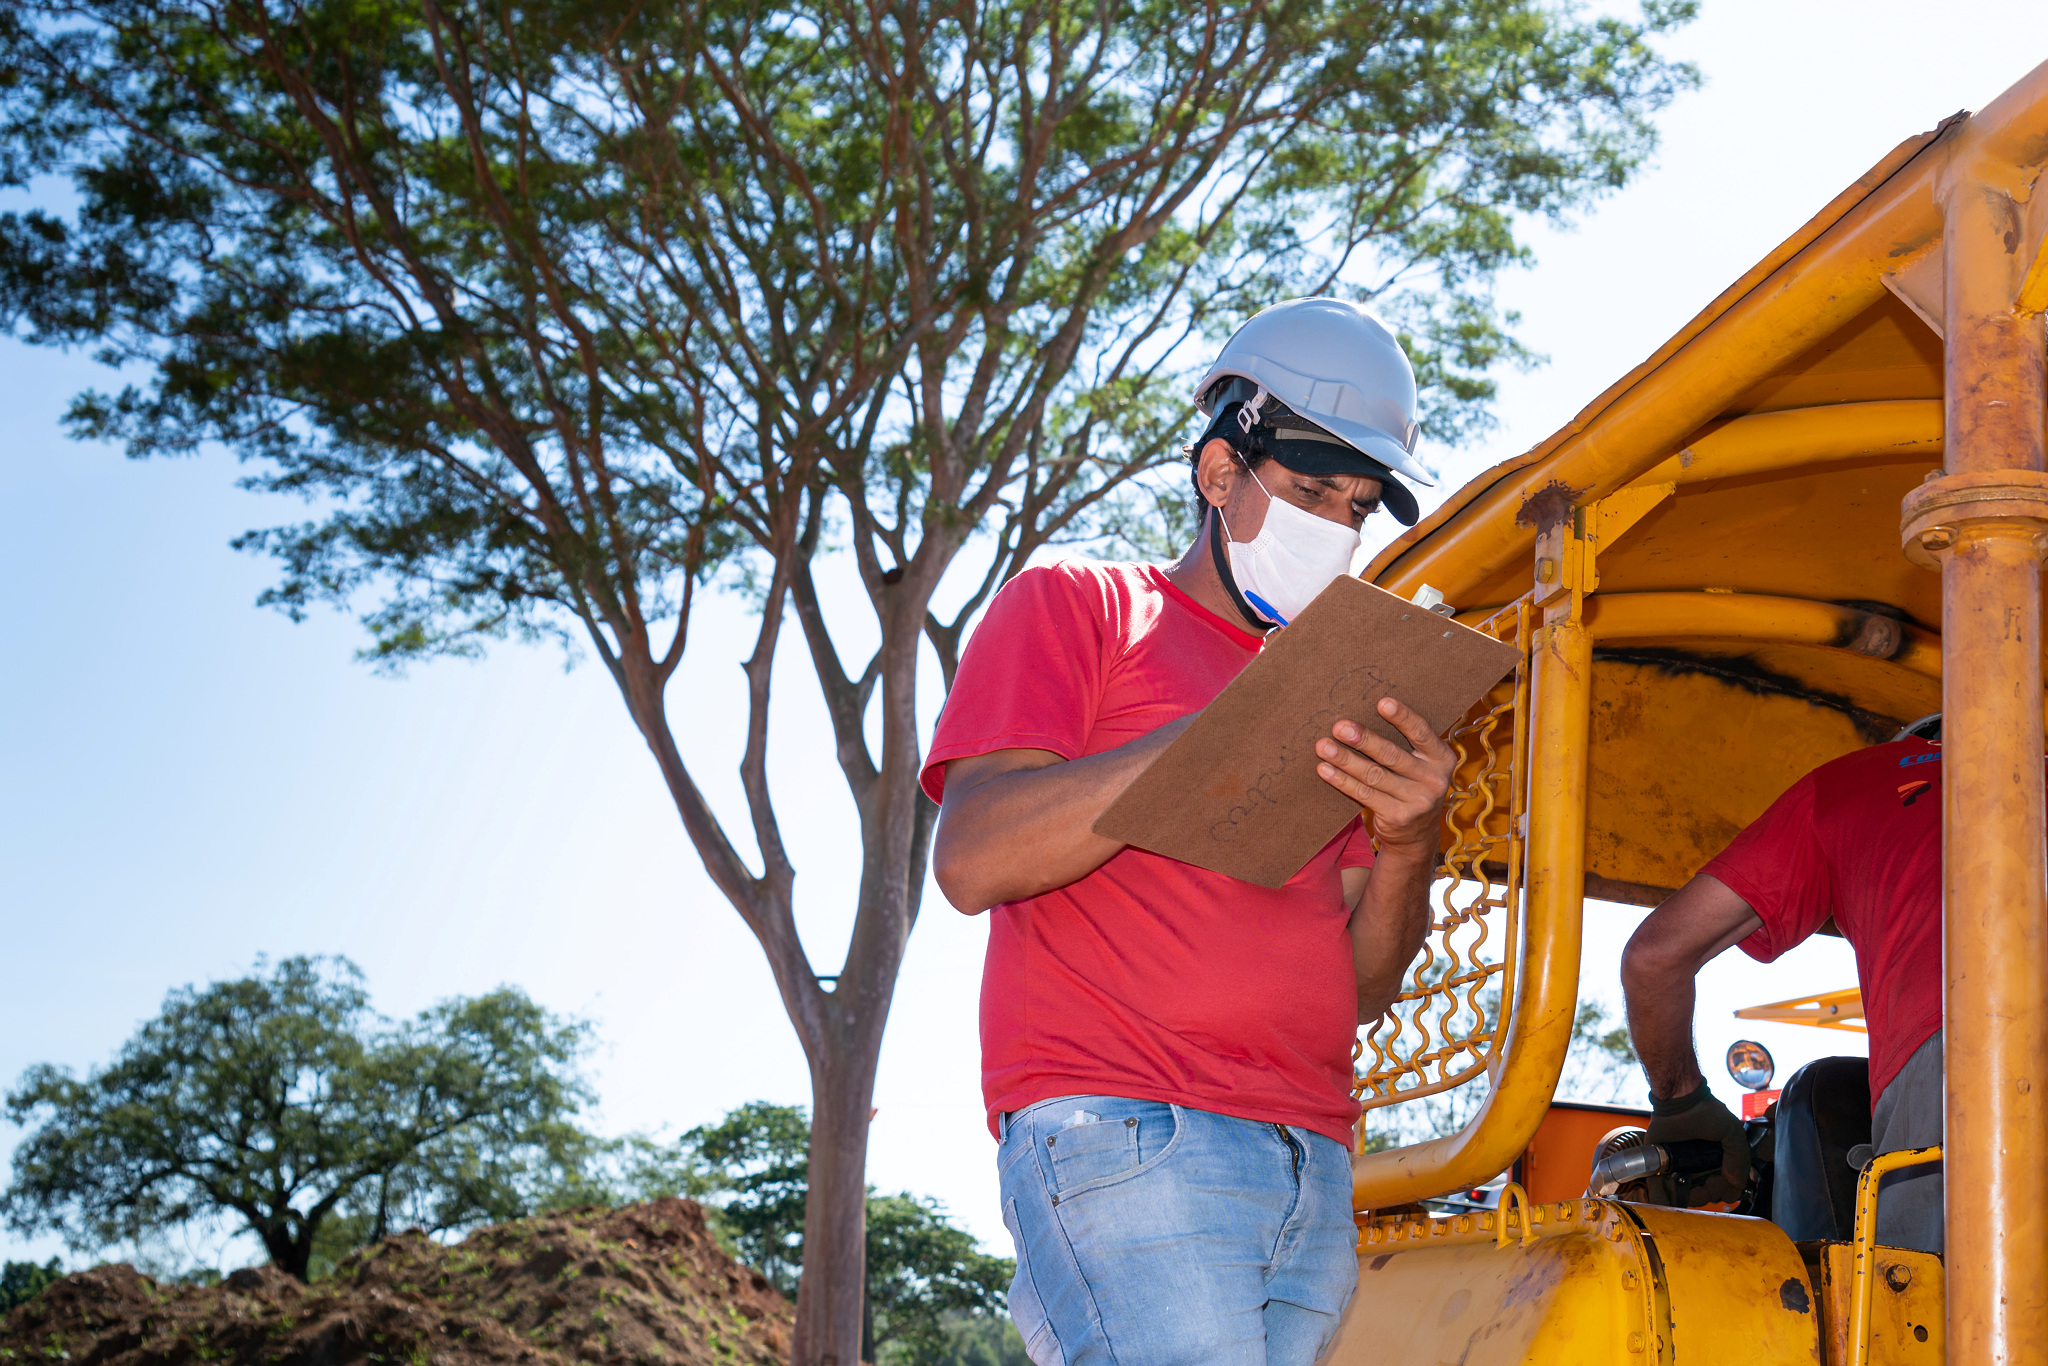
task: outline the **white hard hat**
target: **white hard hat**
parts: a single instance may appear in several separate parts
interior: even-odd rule
[[[1234,331],[1216,361],[1196,386],[1196,406],[1207,417],[1246,386],[1225,384],[1225,380],[1242,379],[1351,448],[1370,457],[1368,463],[1427,487],[1436,483],[1436,472],[1415,456],[1417,396],[1413,370],[1393,333],[1366,307],[1337,298],[1313,297],[1285,301],[1262,310]]]

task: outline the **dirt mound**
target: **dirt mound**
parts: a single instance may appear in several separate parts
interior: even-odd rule
[[[0,1365],[63,1362],[71,1366],[177,1366],[200,1362],[234,1366],[337,1366],[357,1362],[460,1365],[595,1366],[762,1366],[787,1360],[791,1308],[766,1280],[719,1250],[694,1202],[666,1199],[611,1211],[582,1211],[483,1229],[456,1246],[442,1246],[414,1232],[352,1255],[329,1280],[305,1287],[269,1267],[237,1271],[214,1287],[159,1285],[125,1265],[108,1265],[66,1277],[0,1322]]]

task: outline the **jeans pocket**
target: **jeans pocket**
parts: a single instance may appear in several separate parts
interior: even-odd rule
[[[1180,1147],[1186,1130],[1186,1112],[1170,1103],[1092,1097],[1089,1104],[1105,1113],[1103,1119],[1046,1134],[1047,1178],[1056,1205],[1103,1187],[1115,1185],[1153,1171]]]
[[[1016,1268],[1008,1295],[1009,1312],[1025,1344],[1026,1354],[1035,1366],[1066,1366],[1066,1361],[1033,1280],[1017,1216],[1015,1199],[1004,1201],[1003,1219],[1012,1238],[1016,1257]]]
[[[1126,1117],[1105,1119],[1064,1128],[1045,1137],[1053,1191],[1063,1196],[1081,1187],[1127,1173],[1139,1166],[1137,1119]]]

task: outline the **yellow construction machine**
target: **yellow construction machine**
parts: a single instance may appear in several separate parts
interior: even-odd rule
[[[1473,481],[1373,561],[1367,577],[1409,597],[1430,586],[1466,621],[1520,648],[1524,665],[1453,731],[1464,759],[1448,816],[1440,913],[1408,994],[1360,1039],[1359,1092],[1368,1112],[1475,1085],[1485,1097],[1458,1133],[1355,1157],[1361,1283],[1331,1365],[1546,1363],[1704,1366],[1895,1363],[2048,1363],[2048,855],[2044,846],[2042,565],[2047,535],[2048,63],[1989,105],[1901,144],[1557,434]],[[1763,1216],[1676,1209],[1509,1183],[1492,1208],[1434,1200],[1488,1183],[1525,1158],[1550,1112],[1575,1013],[1585,897],[1651,905],[1677,887],[1804,772],[1936,710],[1944,713],[1946,1148],[1886,1156],[1844,1176],[1852,1204],[1832,1237],[1800,1241]],[[1873,1245],[1872,1182],[1882,1169],[1936,1155],[1946,1162],[1948,1259]],[[1581,1148],[1597,1141],[1597,1115],[1568,1127]]]

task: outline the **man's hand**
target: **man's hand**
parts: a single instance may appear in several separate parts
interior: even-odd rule
[[[1378,702],[1376,710],[1410,742],[1401,746],[1346,718],[1332,726],[1332,738],[1317,742],[1318,776],[1362,807],[1383,854],[1391,847],[1426,851],[1432,861],[1438,845],[1443,804],[1456,764],[1456,754],[1416,712],[1390,696]]]
[[[1720,1171],[1693,1184],[1691,1204],[1739,1201],[1749,1178],[1752,1157],[1742,1122],[1701,1083],[1697,1089],[1671,1100],[1653,1100],[1653,1117],[1647,1129],[1648,1142],[1658,1145],[1690,1140],[1711,1140],[1722,1144],[1723,1162]]]
[[[1377,837],[1379,855],[1371,869],[1353,870],[1364,879],[1362,889],[1347,877],[1346,898],[1354,908],[1350,924],[1361,1025],[1377,1018],[1398,995],[1403,975],[1420,947],[1429,925],[1428,895],[1435,868],[1443,806],[1457,756],[1415,712],[1391,697],[1378,702],[1378,711],[1410,742],[1405,748],[1347,719],[1333,725],[1332,738],[1317,742],[1319,777],[1363,808],[1369,831]]]

